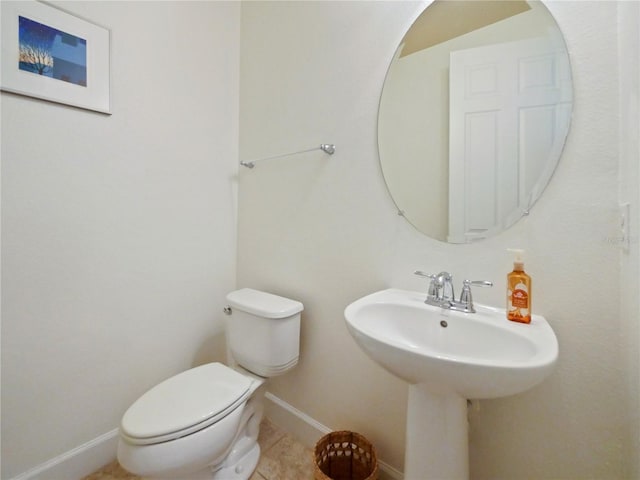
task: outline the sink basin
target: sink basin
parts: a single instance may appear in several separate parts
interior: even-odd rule
[[[407,411],[404,478],[412,480],[431,478],[464,480],[469,478],[467,400],[501,397],[522,392],[541,382],[552,372],[558,357],[558,342],[552,329],[543,317],[533,314],[530,325],[508,321],[504,310],[476,305],[476,313],[463,313],[425,304],[426,293],[389,289],[371,294],[353,302],[344,310],[348,329],[358,344],[372,359],[392,373],[410,383]]]
[[[462,397],[472,399],[493,398],[520,393],[543,381],[552,371],[558,356],[558,344],[554,333],[544,317],[533,315],[530,325],[507,321],[504,310],[475,305],[477,313],[462,313],[424,304],[425,293],[391,289],[387,289],[364,297],[350,304],[344,311],[348,329],[361,348],[375,361],[397,376],[413,384],[424,384],[431,390],[438,392],[454,392]]]

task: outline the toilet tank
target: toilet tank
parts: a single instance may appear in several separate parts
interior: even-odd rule
[[[268,293],[247,288],[230,292],[226,297],[230,307],[226,323],[226,332],[227,344],[234,359],[239,365],[256,374],[265,377],[275,376],[286,372],[297,364],[299,355],[300,317],[303,306],[300,302]]]

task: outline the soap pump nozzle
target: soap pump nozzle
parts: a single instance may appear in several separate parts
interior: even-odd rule
[[[524,259],[523,259],[525,251],[522,249],[508,249],[506,250],[514,254],[514,270],[524,270]]]

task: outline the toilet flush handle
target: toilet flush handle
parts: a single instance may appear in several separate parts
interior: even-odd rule
[[[227,315],[231,315],[232,313],[232,308],[228,305],[223,308],[223,312]]]

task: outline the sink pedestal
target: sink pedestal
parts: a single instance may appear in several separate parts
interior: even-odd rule
[[[442,479],[455,480],[465,480],[469,478],[468,455],[468,433],[467,400],[453,393],[432,393],[424,384],[414,384],[409,386],[406,438],[405,469],[404,476],[405,480]]]

